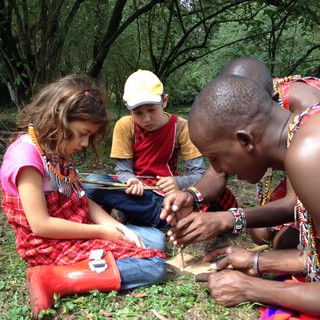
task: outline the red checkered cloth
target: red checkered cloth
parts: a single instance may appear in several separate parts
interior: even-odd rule
[[[236,199],[230,190],[226,187],[224,191],[221,196],[211,203],[205,203],[201,204],[199,212],[204,212],[208,211],[211,207],[211,206],[215,201],[219,206],[220,208],[217,210],[226,211],[231,208],[237,208],[238,206],[237,200]]]
[[[150,248],[146,249],[135,246],[130,243],[123,241],[112,241],[100,239],[81,240],[77,239],[58,239],[42,238],[33,233],[28,223],[19,198],[2,190],[2,206],[10,225],[16,231],[16,249],[21,258],[27,262],[30,266],[43,265],[69,265],[88,258],[91,250],[102,249],[105,251],[111,251],[115,259],[122,259],[130,257],[135,258],[149,258],[156,257],[166,258],[165,254],[158,250]],[[89,205],[86,195],[79,199],[75,190],[70,198],[66,198],[57,191],[46,195],[48,210],[50,216],[80,223],[89,224],[93,223],[89,217]]]
[[[286,196],[287,192],[286,182],[286,178],[279,183],[272,193],[270,199],[270,201],[275,201],[280,199]]]
[[[236,199],[232,192],[226,187],[224,191],[220,197],[215,200],[219,205],[222,211],[226,211],[231,208],[237,208],[238,206],[237,200]]]

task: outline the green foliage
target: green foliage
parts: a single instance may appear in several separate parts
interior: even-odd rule
[[[265,62],[276,77],[296,73],[318,76],[320,55],[319,9],[318,0],[302,1],[229,0],[225,1],[191,0],[185,1],[115,1],[87,0],[54,2],[29,0],[24,2],[18,2],[14,8],[9,1],[2,1],[0,5],[0,18],[3,28],[0,37],[0,45],[5,49],[0,52],[1,82],[9,81],[21,99],[29,98],[38,86],[59,76],[71,73],[86,73],[99,78],[108,85],[109,96],[118,107],[120,106],[124,82],[130,73],[140,68],[149,69],[157,73],[164,82],[174,104],[190,104],[203,85],[214,76],[228,60],[240,56],[254,56]]]

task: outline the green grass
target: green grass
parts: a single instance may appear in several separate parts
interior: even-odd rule
[[[40,314],[40,319],[63,319],[67,320],[96,319],[133,319],[137,320],[148,319],[192,320],[215,319],[223,320],[248,319],[258,319],[258,310],[256,304],[246,303],[234,308],[225,308],[216,304],[201,283],[195,283],[193,276],[182,276],[148,287],[144,287],[125,292],[119,292],[102,293],[95,291],[81,295],[72,295],[60,298],[57,296],[53,308]],[[33,319],[31,313],[29,295],[26,282],[26,263],[20,259],[15,250],[15,236],[13,230],[9,227],[4,214],[0,212],[0,319]],[[206,243],[190,245],[185,252],[198,257],[215,248],[227,243],[243,245],[247,247],[252,245],[248,236],[244,234],[240,237],[225,235]],[[102,162],[93,166],[90,162],[85,163],[79,168],[81,172],[96,171],[112,172],[113,164],[109,159],[110,149],[110,136],[102,150]],[[248,190],[254,190],[254,186],[240,185],[231,180],[231,188],[240,198],[245,193],[246,199],[241,202],[248,206],[252,206],[253,202],[252,198],[248,198]],[[176,112],[171,107],[168,111],[186,117],[188,107],[179,107]],[[169,243],[167,253],[169,257],[175,253],[172,247]]]
[[[166,281],[160,284],[120,293],[115,292],[103,293],[96,291],[81,295],[72,295],[59,298],[57,295],[54,307],[41,313],[39,319],[104,319],[108,318],[117,319],[159,319],[160,314],[166,319],[182,320],[189,319],[257,319],[258,315],[257,308],[251,303],[241,305],[235,308],[225,308],[216,304],[201,283],[195,282],[193,276],[181,276],[174,279]],[[0,237],[1,244],[0,259],[0,301],[0,319],[32,319],[26,280],[26,263],[20,259],[15,250],[14,233],[7,224],[4,213],[0,217],[1,232]],[[221,238],[205,244],[211,248],[219,246],[223,243],[229,242],[241,244],[247,241],[246,234],[239,238],[226,235]],[[188,248],[188,253],[198,256],[205,248],[196,243]],[[174,253],[169,245],[168,257]]]

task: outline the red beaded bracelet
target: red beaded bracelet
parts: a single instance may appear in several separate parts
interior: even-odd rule
[[[182,190],[191,194],[193,198],[193,210],[197,211],[201,210],[200,209],[201,204],[203,201],[204,200],[202,195],[198,189],[192,186]]]

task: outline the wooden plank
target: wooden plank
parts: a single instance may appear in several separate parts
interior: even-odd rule
[[[181,258],[181,254],[178,254],[167,261],[167,263],[174,273],[181,275],[185,275],[190,274],[196,275],[200,273],[207,273],[211,272],[210,263],[208,262],[204,262],[203,263],[202,258],[195,258],[189,254],[183,253],[183,255],[185,267],[183,269],[183,263]]]

